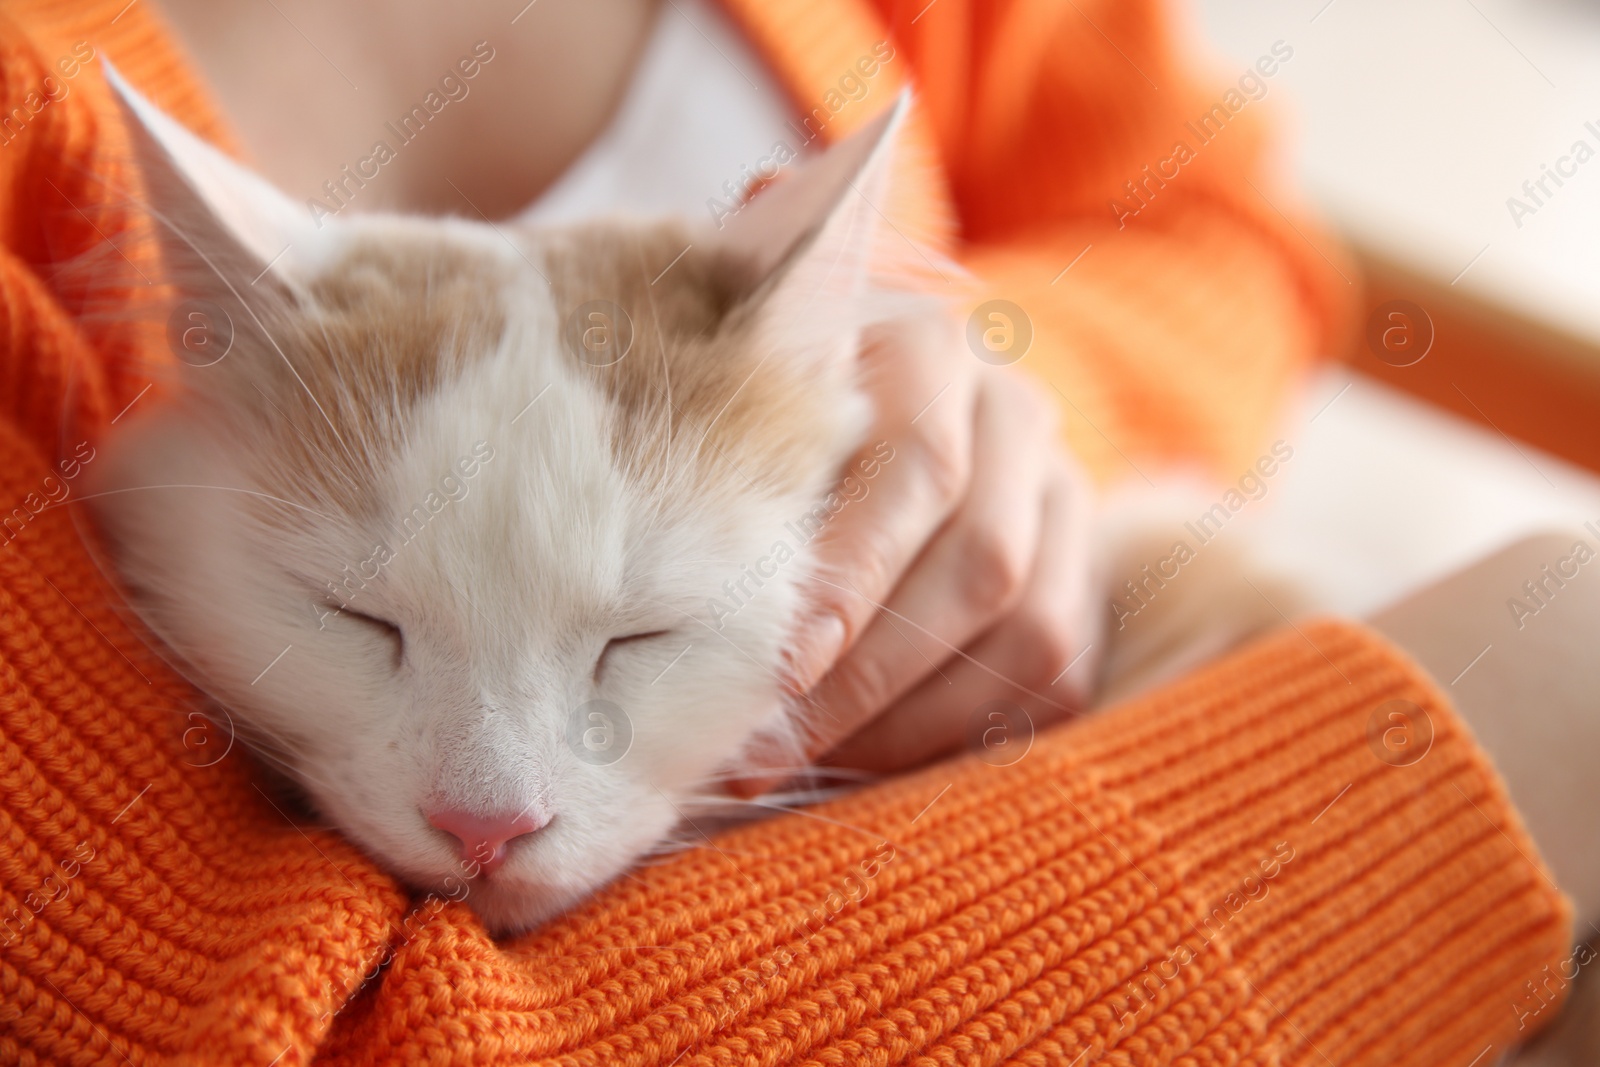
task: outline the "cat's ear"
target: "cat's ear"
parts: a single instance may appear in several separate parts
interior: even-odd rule
[[[196,136],[133,89],[108,60],[102,59],[104,75],[124,113],[131,143],[143,177],[145,206],[153,218],[170,279],[187,295],[229,303],[238,301],[270,271],[278,278],[292,277],[295,269],[309,264],[328,238],[308,215],[265,180]]]
[[[737,272],[736,285],[761,320],[776,321],[784,330],[821,318],[835,324],[855,318],[861,300],[873,286],[873,277],[893,273],[891,261],[909,248],[906,238],[896,233],[891,224],[898,190],[895,175],[912,98],[907,90],[883,114],[760,192],[712,239]]]

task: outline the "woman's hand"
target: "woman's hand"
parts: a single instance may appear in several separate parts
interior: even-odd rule
[[[1082,709],[1093,677],[1099,599],[1091,578],[1089,541],[1092,500],[1090,485],[1058,442],[1055,404],[1023,372],[981,362],[967,347],[957,326],[939,316],[874,335],[863,352],[865,386],[873,399],[876,421],[863,457],[885,440],[894,450],[863,496],[842,510],[818,540],[819,569],[808,590],[813,608],[798,626],[790,668],[793,689],[808,696],[802,717],[813,740],[807,756],[826,764],[885,772],[913,766],[960,747],[982,706],[998,698],[1017,703],[1037,729]],[[751,794],[775,783],[758,770],[739,790]]]

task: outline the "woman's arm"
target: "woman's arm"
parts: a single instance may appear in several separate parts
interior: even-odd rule
[[[1574,900],[1582,940],[1600,932],[1600,746],[1600,537],[1586,529],[1527,538],[1409,597],[1378,615],[1372,625],[1409,652],[1449,693],[1458,711],[1493,759],[1528,830],[1562,889]],[[1396,723],[1404,731],[1426,730],[1426,723]]]

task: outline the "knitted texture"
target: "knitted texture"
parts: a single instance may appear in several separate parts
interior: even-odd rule
[[[1333,621],[1281,633],[1137,704],[1033,739],[1025,756],[1003,768],[969,756],[817,809],[734,831],[626,877],[568,916],[509,944],[489,941],[465,904],[412,899],[334,832],[293,822],[228,729],[196,715],[197,697],[147,646],[93,561],[76,501],[101,427],[141,396],[158,337],[81,312],[90,274],[63,266],[113,242],[137,272],[158,273],[136,244],[120,133],[97,71],[82,68],[47,105],[37,93],[78,41],[90,42],[155,99],[210,137],[219,131],[145,5],[10,2],[0,8],[0,75],[11,124],[0,137],[0,830],[0,1063],[287,1065],[313,1063],[731,1063],[1404,1064],[1465,1063],[1514,1036],[1524,983],[1562,959],[1568,914],[1483,757],[1431,682],[1371,633]],[[1317,333],[1313,300],[1280,279],[1258,295],[1238,334],[1289,368]],[[1264,275],[1287,255],[1247,209],[1230,207],[1192,225]],[[1130,315],[1153,277],[1163,298],[1206,302],[1195,267],[1165,266],[1152,245],[1146,272],[1097,275]],[[1422,758],[1396,759],[1381,732],[1390,700],[1408,700],[1433,736]],[[1249,420],[1225,390],[1240,365],[1220,361],[1212,402]],[[822,5],[840,28],[874,26],[871,10]],[[1193,418],[1182,429],[1219,457],[1234,447]],[[821,15],[793,45],[828,58]],[[926,136],[943,153],[961,124],[936,115]],[[1129,36],[1123,45],[1162,84],[1170,72]],[[949,193],[965,220],[971,183],[957,174]],[[122,298],[158,302],[159,287],[132,285]],[[1094,354],[1071,346],[1054,349],[1068,363]],[[799,6],[773,4],[768,27]],[[1168,319],[1192,354],[1202,344]],[[1120,396],[1147,395],[1136,378]]]
[[[62,507],[41,514],[0,555],[0,680],[1,1062],[183,1063],[898,1063],[902,1062],[1431,1064],[1462,1061],[1515,1035],[1522,984],[1561,959],[1569,917],[1492,774],[1433,684],[1369,632],[1335,621],[1281,633],[1188,680],[1113,713],[1039,736],[1010,767],[966,757],[799,815],[743,828],[621,881],[569,916],[507,945],[489,941],[463,902],[409,901],[372,864],[328,831],[295,827],[256,784],[247,759],[183,714],[192,697],[121,621]],[[1434,736],[1420,761],[1396,767],[1369,734],[1375,708],[1409,700]],[[0,491],[17,500],[48,473],[9,429]]]

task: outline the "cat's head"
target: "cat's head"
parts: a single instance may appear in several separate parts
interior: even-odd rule
[[[321,813],[410,884],[467,900],[497,932],[524,928],[573,903],[668,837],[689,804],[761,734],[786,731],[781,654],[804,592],[809,541],[853,492],[827,497],[848,463],[862,492],[887,453],[856,459],[870,415],[854,381],[859,335],[875,318],[872,275],[884,244],[879,212],[893,194],[888,162],[906,102],[755,199],[721,231],[625,220],[543,232],[488,222],[382,216],[315,219],[264,181],[201,142],[118,82],[179,302],[168,330],[177,356],[170,379],[122,419],[102,451],[97,515],[141,615],[261,751],[298,781]]]

